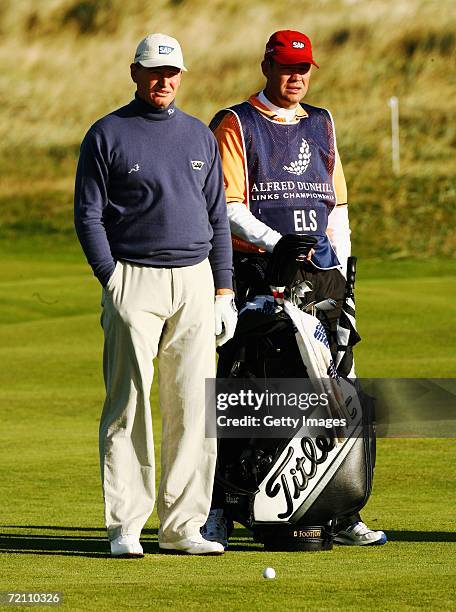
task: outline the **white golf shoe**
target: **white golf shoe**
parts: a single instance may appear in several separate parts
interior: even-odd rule
[[[159,542],[160,551],[165,553],[212,556],[224,554],[224,548],[219,542],[210,542],[202,537],[202,535],[198,533],[193,536],[169,543]]]
[[[383,531],[379,530],[377,531],[369,529],[362,521],[357,521],[345,529],[338,532],[334,539],[334,543],[338,544],[354,546],[384,545],[387,541],[387,536]]]
[[[121,558],[140,558],[144,557],[143,549],[137,537],[126,535],[122,536],[119,536],[110,542],[111,550],[111,556]]]

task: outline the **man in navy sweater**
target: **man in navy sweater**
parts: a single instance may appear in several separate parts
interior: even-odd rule
[[[215,377],[214,333],[220,346],[233,336],[237,317],[232,294],[232,253],[221,166],[214,136],[203,123],[173,106],[185,67],[179,41],[162,34],[153,34],[140,41],[130,70],[137,90],[133,101],[94,123],[82,142],[75,187],[75,228],[88,261],[103,288],[104,372],[106,395],[100,426],[100,458],[107,530],[113,556],[143,557],[139,536],[155,504],[155,479],[154,452],[149,398],[153,377],[153,359],[158,357],[160,405],[163,419],[160,486],[157,505],[160,522],[159,541],[160,550],[193,554],[223,554],[223,545],[205,540],[199,533],[209,511],[216,456],[216,439],[205,439],[205,379]]]

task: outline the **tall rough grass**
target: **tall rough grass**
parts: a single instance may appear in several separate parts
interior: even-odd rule
[[[182,108],[206,121],[221,107],[243,99],[263,85],[259,63],[269,33],[282,28],[300,29],[310,35],[321,70],[315,69],[307,102],[330,108],[336,120],[339,147],[348,181],[354,244],[358,254],[379,256],[454,255],[455,247],[454,231],[456,115],[456,81],[454,76],[456,43],[456,5],[453,0],[292,0],[280,3],[270,0],[245,3],[241,1],[163,0],[131,3],[119,0],[4,0],[0,2],[0,169],[2,176],[0,191],[0,233],[48,231],[70,231],[72,188],[78,145],[89,125],[100,116],[127,102],[134,92],[128,69],[137,41],[150,31],[164,31],[180,39],[189,69],[177,101]],[[400,100],[401,174],[396,178],[391,171],[389,112],[387,101],[394,94]]]

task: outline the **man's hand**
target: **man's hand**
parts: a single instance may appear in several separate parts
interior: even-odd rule
[[[237,310],[234,301],[234,293],[230,290],[219,289],[215,298],[215,326],[216,342],[217,346],[221,346],[231,339],[234,335],[237,322]]]
[[[311,261],[312,256],[315,254],[315,251],[312,247],[309,252],[308,252],[306,256],[299,256],[297,259],[297,261],[303,262],[304,261]]]

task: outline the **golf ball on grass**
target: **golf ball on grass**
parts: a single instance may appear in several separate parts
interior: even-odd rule
[[[276,573],[273,567],[266,567],[263,571],[263,577],[266,579],[273,579],[276,577]]]

